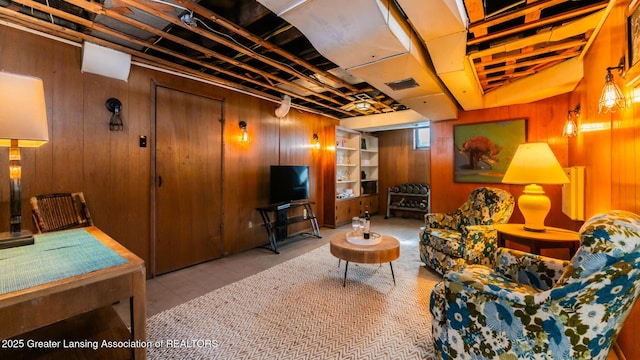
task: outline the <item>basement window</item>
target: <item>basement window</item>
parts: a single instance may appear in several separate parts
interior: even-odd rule
[[[425,150],[430,148],[430,127],[426,127],[414,128],[414,150]]]

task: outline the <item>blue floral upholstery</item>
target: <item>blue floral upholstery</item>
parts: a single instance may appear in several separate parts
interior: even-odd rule
[[[640,216],[626,211],[613,211],[590,218],[581,229],[581,246],[570,262],[501,248],[496,252],[495,267],[473,265],[447,273],[431,294],[430,308],[433,316],[433,334],[438,356],[443,359],[606,359],[610,349],[640,293]]]
[[[442,275],[450,269],[457,269],[467,264],[489,264],[497,247],[497,233],[492,224],[506,223],[510,218],[514,208],[514,198],[509,192],[497,188],[481,187],[472,191],[467,201],[455,211],[450,213],[431,213],[425,214],[425,227],[420,230],[420,257],[425,264]]]

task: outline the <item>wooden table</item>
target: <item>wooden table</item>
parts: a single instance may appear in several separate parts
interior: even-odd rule
[[[496,224],[494,226],[498,233],[498,246],[504,247],[506,240],[529,246],[531,253],[540,254],[540,250],[546,248],[568,248],[570,259],[574,255],[580,243],[578,233],[570,230],[546,226],[545,231],[531,231],[525,230],[523,224],[515,224],[509,223],[507,224]]]
[[[389,263],[394,284],[395,286],[395,278],[392,265],[392,261],[398,259],[400,255],[400,245],[397,239],[393,237],[385,235],[381,235],[381,241],[373,245],[357,245],[347,242],[346,233],[337,233],[330,240],[330,253],[341,260],[345,260],[346,262],[343,284],[343,287],[346,286],[346,280],[349,262],[364,263],[368,264],[375,263],[379,264],[388,262]]]
[[[129,299],[131,320],[130,342],[141,343],[146,340],[146,296],[145,283],[146,279],[144,261],[118,243],[96,227],[83,228],[111,250],[124,258],[126,263],[87,273],[0,295],[0,339],[19,339],[18,335],[42,328],[64,320],[83,316],[102,309],[124,299]],[[131,355],[137,359],[146,359],[146,346],[131,348]],[[0,271],[3,271],[2,264],[0,261]]]

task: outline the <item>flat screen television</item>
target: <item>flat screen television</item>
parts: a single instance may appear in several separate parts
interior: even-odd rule
[[[297,200],[309,199],[309,166],[303,166],[272,165],[270,169],[270,201],[272,204],[289,202]]]

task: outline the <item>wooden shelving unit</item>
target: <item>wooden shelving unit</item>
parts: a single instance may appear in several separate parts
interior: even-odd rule
[[[362,134],[360,142],[360,169],[362,188],[362,194],[377,194],[378,192],[379,167],[378,152],[378,138],[370,135]]]
[[[342,127],[335,127],[335,153],[335,172],[334,179],[328,180],[333,188],[333,196],[326,196],[325,201],[330,202],[327,206],[325,212],[325,223],[329,226],[338,226],[350,222],[352,217],[362,216],[365,206],[369,207],[369,211],[373,214],[379,211],[378,198],[379,165],[378,142],[377,137]],[[326,191],[331,195],[331,190]]]

